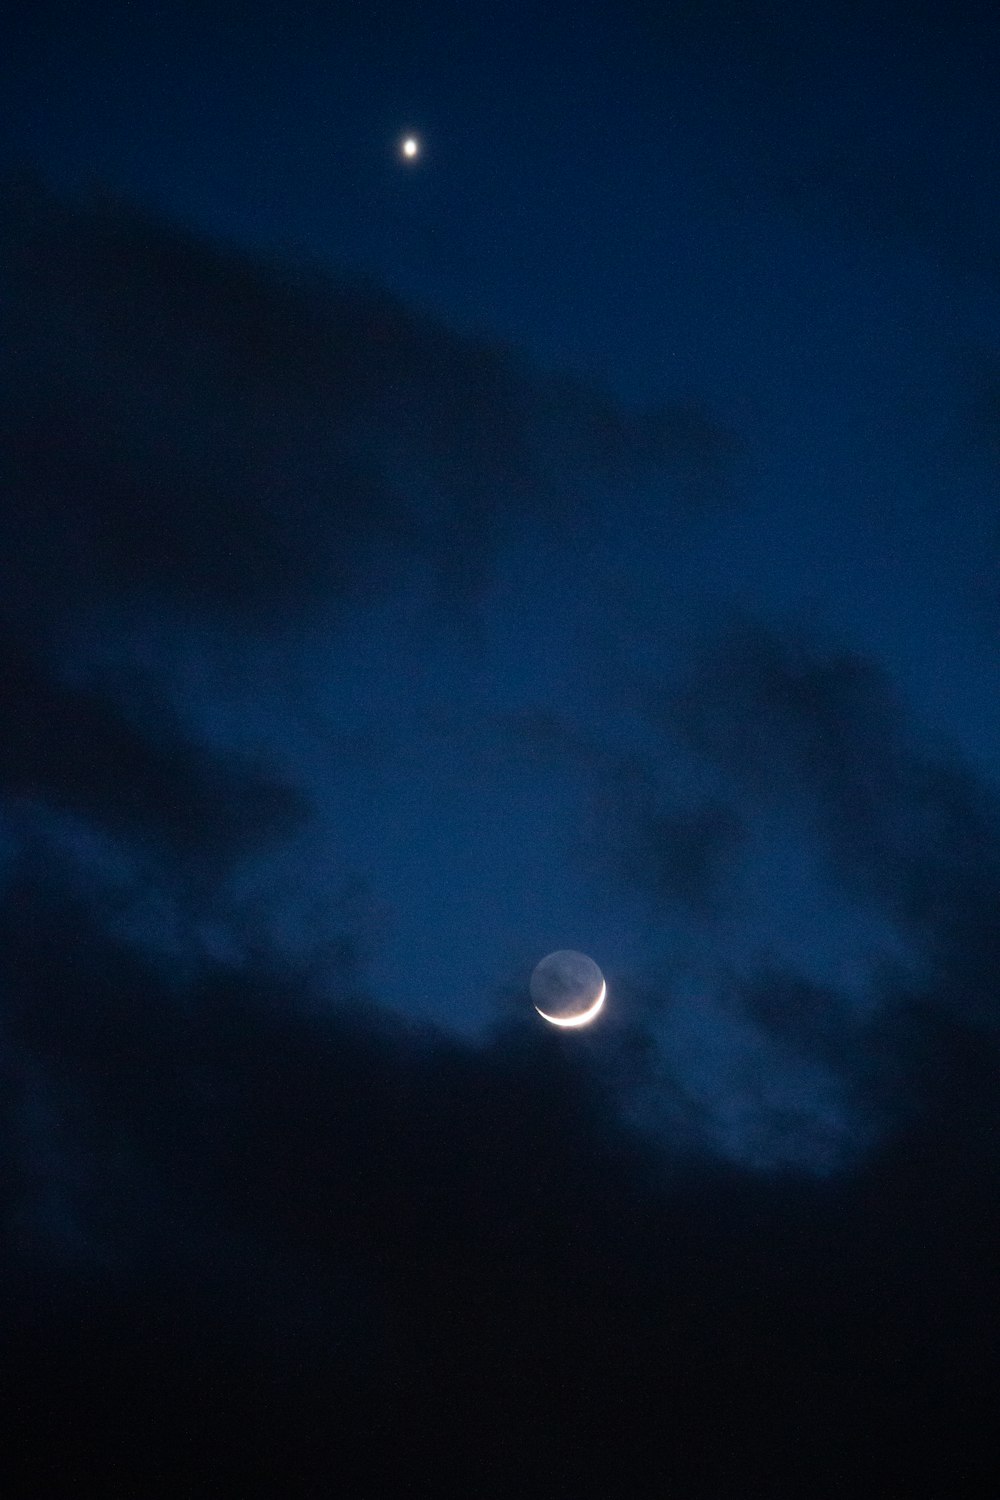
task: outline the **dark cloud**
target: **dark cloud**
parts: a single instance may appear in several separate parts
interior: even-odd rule
[[[650,1033],[622,1073],[621,1100],[656,1140],[687,1141],[758,1170],[799,1166],[815,1172],[850,1171],[920,1105],[913,1008],[996,1032],[1000,833],[996,801],[970,768],[917,733],[883,671],[871,659],[745,618],[647,699],[644,734],[633,712],[618,735],[540,708],[504,723],[517,755],[546,777],[578,776],[584,806],[572,855],[598,888],[637,905],[651,930],[640,971],[615,977],[619,999]],[[633,710],[644,702],[642,688],[625,686],[620,685]]]
[[[776,1495],[893,1484],[920,1494],[931,1458],[967,1475],[994,1458],[996,1171],[996,899],[1000,838],[990,797],[955,760],[920,747],[880,673],[864,657],[829,654],[746,623],[648,716],[660,748],[606,747],[547,711],[517,721],[513,733],[536,769],[579,770],[593,787],[606,851],[632,886],[707,918],[716,915],[760,809],[791,806],[818,842],[836,879],[886,910],[928,962],[909,986],[887,976],[877,1016],[860,1022],[841,992],[773,964],[707,998],[763,1044],[734,1059],[741,1079],[699,1093],[645,1011],[594,1039],[540,1034],[510,1014],[478,1045],[392,1019],[361,980],[364,937],[377,942],[382,910],[365,885],[295,884],[278,862],[267,871],[307,926],[322,903],[348,935],[325,950],[322,977],[285,961],[266,912],[251,911],[228,960],[165,961],[145,932],[124,934],[95,883],[70,879],[59,851],[26,842],[11,858],[0,921],[0,1392],[36,1494],[90,1487],[170,1495],[208,1488],[307,1495],[323,1485],[397,1494],[421,1477],[464,1494],[639,1492],[649,1484],[717,1497],[763,1486]],[[4,364],[10,583],[0,703],[12,728],[0,756],[7,807],[42,805],[151,852],[150,885],[193,867],[209,871],[302,825],[306,807],[272,772],[204,748],[144,678],[69,668],[57,640],[82,600],[114,612],[130,602],[257,625],[281,620],[313,599],[366,597],[404,561],[424,564],[453,598],[480,587],[502,527],[518,515],[557,514],[568,487],[654,472],[715,485],[727,444],[696,412],[638,417],[525,370],[515,354],[456,337],[373,290],[280,276],[116,207],[70,208],[36,195],[18,205],[6,242],[13,335]],[[862,1062],[879,1055],[878,1087],[909,1102],[843,1173],[749,1172],[716,1159],[713,1108],[791,1143],[762,1162],[807,1160],[810,1098],[771,1105],[770,1047],[868,1087]],[[713,772],[708,793],[669,774],[674,742]],[[677,1130],[639,1133],[641,1094],[653,1087]]]
[[[672,521],[724,494],[738,445],[696,404],[639,412],[491,341],[460,335],[373,285],[259,262],[115,201],[68,202],[31,187],[6,193],[0,235],[0,620],[0,1375],[5,1493],[356,1495],[772,1495],[993,1493],[996,1469],[1000,828],[995,800],[966,765],[921,737],[873,661],[742,619],[674,692],[669,666],[645,704],[635,678],[700,627],[724,582],[789,597],[818,553],[779,452],[764,466],[765,512],[675,559]],[[262,29],[247,7],[184,4],[73,21],[32,10],[12,41],[15,59],[52,54],[20,91],[54,141],[88,97],[96,106],[77,158],[143,156],[137,178],[209,206],[217,223],[264,202],[287,161],[290,191],[256,225],[324,224],[372,257],[395,225],[397,267],[437,220],[442,248],[412,279],[632,369],[703,369],[729,387],[747,361],[771,429],[804,433],[793,471],[844,477],[808,432],[832,408],[795,351],[799,238],[775,227],[762,180],[814,217],[986,259],[969,173],[928,202],[979,116],[933,140],[963,47],[927,46],[941,7],[727,3],[626,6],[645,28],[626,61],[609,11],[596,79],[586,4],[574,38],[557,15],[541,46],[588,55],[560,75],[579,100],[608,88],[580,117],[539,49],[507,78],[510,17],[493,33],[497,117],[507,112],[514,73],[527,87],[508,146],[463,97],[475,7],[355,19],[295,0]],[[616,994],[600,1029],[571,1039],[528,1024],[514,979],[476,1041],[402,1021],[384,1008],[372,956],[408,902],[401,966],[451,1020],[484,999],[494,934],[520,957],[533,922],[594,919]],[[434,85],[442,166],[423,209],[402,213],[367,165],[380,84],[357,68],[341,102],[276,98],[340,26],[355,60],[383,54],[386,28],[403,45],[389,71]],[[485,595],[497,567],[481,658],[410,632],[412,594],[457,607]],[[945,74],[923,139],[908,106],[902,146],[877,129],[912,78],[913,32],[928,75]],[[337,221],[328,186],[355,171],[372,214]],[[524,251],[525,297],[497,276],[500,222]],[[822,302],[865,307],[865,280],[840,279],[821,254]],[[865,974],[859,987],[817,948],[847,931]],[[647,206],[599,221],[609,188],[640,200]],[[645,360],[608,321],[654,329]],[[741,214],[713,208],[727,164]],[[618,181],[610,143],[642,139]],[[541,317],[554,247],[560,309]],[[225,753],[227,743],[270,746],[270,761]],[[635,52],[651,89],[623,92]],[[282,54],[285,28],[319,45]],[[101,69],[116,85],[102,120]],[[880,923],[897,946],[865,945]],[[705,264],[684,243],[705,230]],[[314,809],[288,779],[319,789]]]
[[[680,497],[698,486],[716,491],[734,449],[731,437],[691,407],[633,413],[592,389],[533,370],[513,350],[453,333],[374,287],[261,264],[115,202],[67,204],[24,185],[3,195],[3,296],[9,326],[1,367],[7,590],[23,610],[42,609],[52,595],[168,601],[185,609],[279,619],[316,601],[369,595],[414,561],[428,566],[446,596],[464,598],[483,587],[496,543],[511,519],[584,504],[587,484],[662,473]]]
[[[884,673],[871,660],[853,652],[831,652],[747,622],[705,659],[701,669],[672,702],[666,718],[694,749],[720,765],[753,795],[796,803],[811,821],[839,877],[864,896],[878,900],[911,937],[931,950],[970,924],[985,933],[992,925],[982,919],[995,900],[1000,872],[1000,814],[988,789],[955,754],[919,743]]]
[[[988,1386],[996,1349],[987,1275],[995,1226],[996,1092],[968,1032],[923,1022],[925,1111],[917,1125],[848,1181],[761,1179],[650,1151],[629,1133],[602,1081],[601,1054],[510,1023],[479,1048],[392,1023],[347,986],[339,1007],[318,1006],[293,972],[219,968],[180,997],[152,964],[102,935],[85,909],[40,886],[20,885],[7,905],[0,948],[7,1043],[43,1078],[59,1130],[21,1132],[21,1154],[37,1183],[53,1140],[70,1140],[81,1166],[69,1182],[66,1216],[85,1233],[71,1253],[39,1258],[52,1222],[6,1228],[0,1313],[5,1335],[4,1380],[18,1410],[18,1445],[41,1487],[106,1467],[155,1494],[203,1473],[300,1494],[350,1463],[379,1481],[431,1464],[434,1473],[487,1473],[485,1491],[557,1474],[586,1494],[659,1467],[690,1493],[719,1493],[762,1465],[774,1493],[798,1493],[804,1476],[919,1473],[926,1450],[974,1464],[989,1453]]]
[[[0,467],[4,601],[0,703],[11,729],[0,757],[0,792],[26,838],[35,812],[65,816],[111,840],[106,858],[123,862],[135,846],[154,863],[115,877],[118,884],[174,889],[195,877],[202,895],[189,923],[220,914],[218,884],[228,864],[304,829],[310,805],[275,766],[210,749],[176,710],[185,693],[219,694],[211,646],[249,675],[248,637],[274,641],[317,605],[328,629],[331,604],[368,604],[414,568],[433,580],[439,602],[463,603],[484,588],[498,543],[518,517],[580,515],[600,487],[661,475],[680,508],[697,485],[720,486],[733,450],[730,437],[690,406],[635,413],[583,384],[535,370],[516,351],[452,332],[372,285],[260,263],[113,200],[62,201],[28,180],[3,191],[1,294],[9,333],[0,360]],[[277,645],[265,669],[278,718],[307,732],[319,716],[314,696],[294,702],[302,664]],[[331,895],[328,880],[304,899],[302,875],[282,871],[257,916],[262,934],[297,925],[277,910],[299,902],[298,926]],[[251,918],[223,903],[242,940]],[[188,676],[181,664],[177,632],[187,632]],[[340,764],[351,737],[331,747]]]
[[[746,830],[741,819],[731,807],[715,804],[652,814],[636,827],[625,859],[625,874],[634,883],[667,900],[701,912],[716,910],[722,897],[726,879],[743,844]]]
[[[757,1026],[804,1054],[830,1062],[837,1070],[852,1066],[862,1027],[843,995],[831,986],[820,986],[788,970],[768,968],[749,975],[733,990],[731,1002]]]
[[[665,713],[671,729],[732,778],[750,824],[768,809],[783,808],[797,819],[833,883],[821,898],[829,913],[838,887],[854,910],[845,930],[861,930],[878,913],[893,927],[900,946],[872,937],[863,997],[773,962],[746,973],[731,989],[735,1010],[796,1056],[817,1062],[849,1092],[861,1132],[893,1130],[917,1100],[913,1019],[915,1010],[935,1027],[974,1027],[996,1059],[1000,959],[1000,810],[988,788],[954,755],[919,741],[880,669],[855,653],[834,652],[744,620],[724,644],[709,652]]]
[[[639,899],[658,936],[659,952],[624,993],[653,1033],[648,1070],[630,1098],[657,1138],[692,1139],[757,1168],[800,1163],[820,1172],[848,1169],[917,1106],[914,1008],[942,1023],[947,1015],[996,1037],[1000,962],[1000,810],[990,789],[953,751],[918,732],[884,671],[871,658],[744,617],[655,690],[624,689],[652,735],[626,731],[631,744],[614,743],[551,712],[522,713],[511,726],[522,753],[544,774],[577,772],[590,809],[576,854],[600,885]]]
[[[515,754],[540,771],[565,773],[573,765],[586,780],[590,809],[585,840],[594,863],[657,902],[674,905],[705,916],[719,912],[726,903],[728,885],[746,839],[747,829],[737,809],[707,791],[681,786],[684,778],[673,746],[663,743],[660,755],[649,749],[611,744],[550,711],[537,709],[513,715],[502,727],[515,738]]]
[[[0,793],[11,802],[41,804],[91,822],[110,833],[160,850],[170,860],[196,861],[206,869],[300,829],[309,808],[303,795],[239,756],[218,753],[191,739],[182,729],[172,708],[142,683],[119,684],[117,696],[110,684],[82,686],[62,680],[53,663],[11,632],[0,634],[0,708],[6,728],[0,753]]]

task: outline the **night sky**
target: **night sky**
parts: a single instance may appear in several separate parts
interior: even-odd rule
[[[16,14],[0,45],[0,1375],[4,1495],[496,1495],[781,1497],[996,1493],[1000,1122],[1000,23],[986,4],[648,0],[535,5],[40,1]],[[580,949],[602,966],[609,999],[592,1027],[557,1033],[531,1009],[530,972],[553,949]]]

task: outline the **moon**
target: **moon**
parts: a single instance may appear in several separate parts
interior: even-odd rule
[[[533,971],[530,982],[530,993],[535,1009],[544,1020],[557,1027],[576,1028],[589,1024],[603,1008],[607,993],[605,981],[598,965],[586,955],[570,950],[558,950],[543,958]]]
[[[400,144],[400,152],[404,158],[411,161],[417,158],[420,152],[420,142],[415,136],[409,135],[404,137]]]

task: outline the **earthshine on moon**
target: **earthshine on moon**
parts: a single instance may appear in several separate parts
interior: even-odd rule
[[[585,1026],[594,1019],[603,1007],[606,997],[606,984],[598,965],[584,954],[570,950],[559,950],[546,956],[536,967],[531,976],[530,991],[535,1009],[544,1020],[557,1027],[572,1028]]]

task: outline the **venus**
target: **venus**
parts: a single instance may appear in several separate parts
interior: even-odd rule
[[[570,950],[557,950],[541,960],[532,973],[530,984],[531,997],[538,1014],[549,1023],[559,1027],[575,1028],[586,1025],[594,1019],[603,1007],[606,997],[606,984],[600,969],[594,961],[584,954]]]

